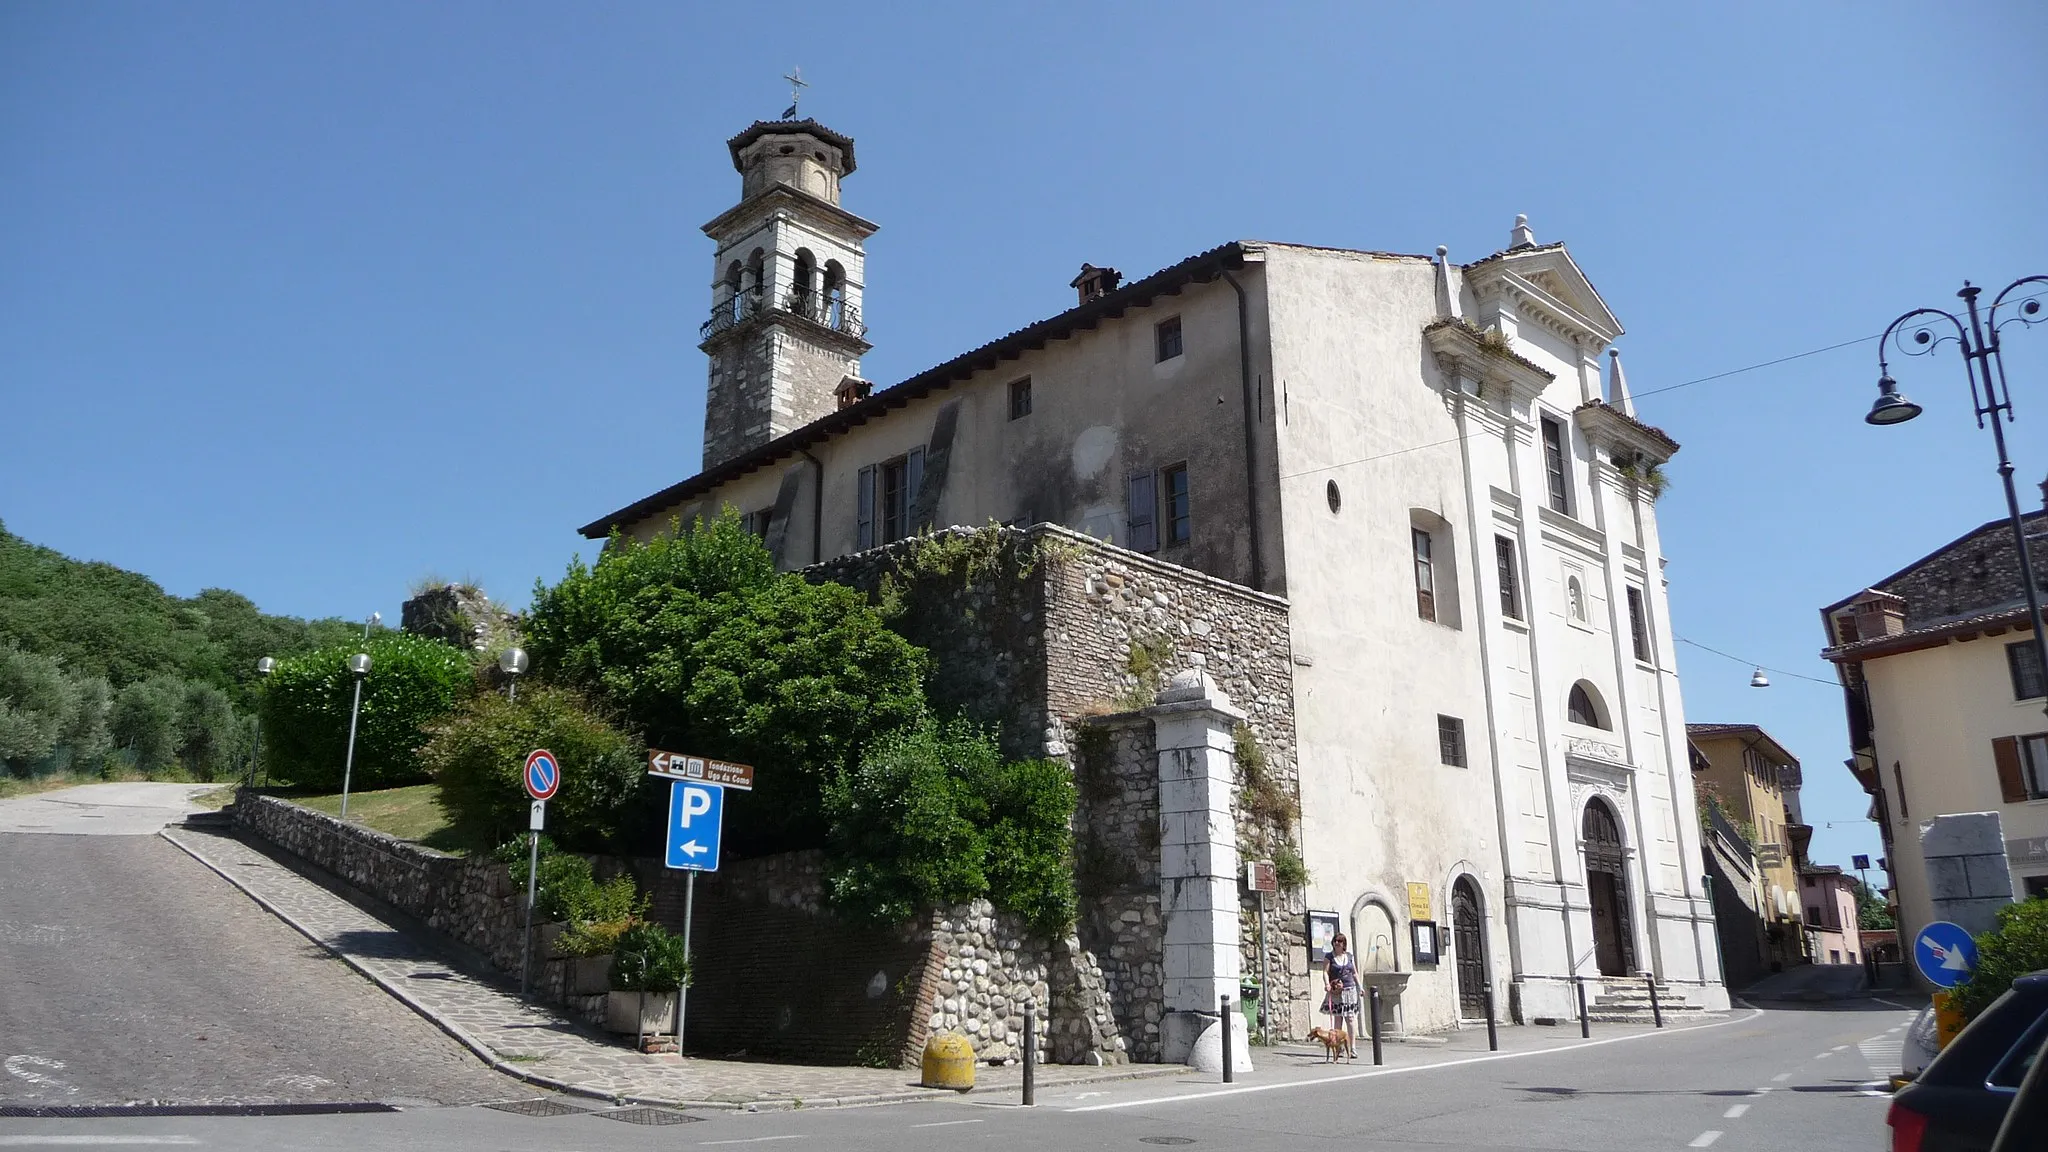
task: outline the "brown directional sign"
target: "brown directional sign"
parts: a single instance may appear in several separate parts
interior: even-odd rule
[[[648,774],[666,778],[714,785],[735,790],[751,790],[754,772],[752,766],[660,750],[649,750]]]

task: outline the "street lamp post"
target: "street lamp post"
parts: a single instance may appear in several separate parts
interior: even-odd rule
[[[501,670],[507,678],[508,701],[516,701],[516,678],[527,670],[529,663],[529,658],[522,648],[514,646],[502,653],[498,663]]]
[[[359,652],[349,659],[348,667],[355,679],[354,694],[347,747],[343,787],[341,795],[340,818],[347,821],[349,793],[352,780],[353,755],[364,680],[371,669],[372,661],[368,654]]]
[[[255,719],[255,734],[253,739],[249,769],[245,775],[247,784],[255,785],[257,769],[261,754],[261,723],[259,706]],[[259,676],[267,685],[267,679],[275,670],[277,662],[273,657],[265,656],[258,660],[256,667]]]
[[[1942,309],[1918,308],[1895,319],[1879,339],[1881,377],[1878,383],[1880,394],[1864,420],[1874,426],[1902,423],[1921,415],[1922,407],[1900,394],[1887,366],[1886,348],[1909,322],[1922,317],[1939,317],[1952,323],[1967,368],[1979,428],[1989,420],[1999,460],[1999,467],[2039,666],[2048,676],[2048,632],[2044,632],[2043,613],[2012,474],[2013,470],[2005,441],[2003,421],[2013,416],[2001,351],[2000,328],[2010,323],[2030,325],[2046,320],[2040,297],[2048,292],[2048,275],[2024,277],[2005,287],[1992,302],[1988,316],[1980,314],[1978,299],[1982,290],[1967,281],[1957,295],[1965,302],[1968,322]],[[1917,350],[1898,345],[1907,355],[1927,354],[1950,337],[1936,334],[1931,319],[1911,329]],[[2029,284],[2038,289],[2015,300],[2016,314],[2001,319],[1999,314],[2009,295]]]

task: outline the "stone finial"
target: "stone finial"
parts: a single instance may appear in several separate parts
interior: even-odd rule
[[[1625,378],[1619,349],[1609,349],[1610,365],[1607,390],[1607,404],[1622,414],[1633,418],[1635,414],[1632,397]]]
[[[2039,485],[2042,495],[2042,503],[2044,511],[2048,511],[2048,479],[2044,479]]]
[[[1439,245],[1436,249],[1436,260],[1434,264],[1437,315],[1439,319],[1461,319],[1460,304],[1456,288],[1451,279],[1447,245]]]
[[[1509,250],[1513,250],[1535,246],[1533,232],[1528,223],[1528,218],[1526,214],[1518,214],[1515,219]]]
[[[1169,704],[1191,702],[1207,702],[1213,706],[1230,707],[1229,697],[1206,672],[1199,668],[1189,668],[1173,675],[1157,696],[1157,704]]]

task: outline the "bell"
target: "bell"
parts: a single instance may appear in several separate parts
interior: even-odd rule
[[[1770,688],[1770,681],[1761,667],[1757,667],[1754,671],[1750,683],[1751,688]]]

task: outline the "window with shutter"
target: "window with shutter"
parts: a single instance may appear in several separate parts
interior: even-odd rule
[[[2048,695],[2048,675],[2044,675],[2039,648],[2033,639],[2006,645],[2010,673],[2016,700],[2024,700]]]
[[[2003,803],[2022,803],[2030,798],[2020,738],[2007,736],[1992,740],[1995,766]]]
[[[862,550],[875,546],[874,518],[875,493],[874,486],[874,467],[870,466],[859,469],[857,481],[857,547]]]
[[[928,525],[913,523],[909,512],[916,503],[922,485],[925,456],[925,448],[919,447],[910,450],[904,459],[904,513],[902,520],[904,527],[903,535],[909,535],[923,530]]]
[[[1419,528],[1412,528],[1411,534],[1418,615],[1422,620],[1436,621],[1434,577],[1434,566],[1432,558],[1432,540],[1429,533]]]
[[[1502,616],[1516,620],[1523,620],[1515,544],[1511,538],[1504,536],[1496,536],[1496,559]]]
[[[1156,514],[1157,499],[1156,476],[1150,472],[1130,475],[1128,482],[1128,534],[1127,546],[1136,551],[1152,552],[1158,549],[1157,519]]]

